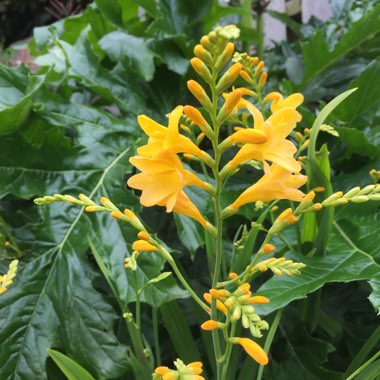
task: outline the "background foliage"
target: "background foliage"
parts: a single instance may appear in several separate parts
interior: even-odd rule
[[[75,206],[59,205],[37,208],[31,203],[35,197],[53,193],[85,194],[95,198],[106,196],[119,206],[141,211],[137,196],[124,185],[132,170],[128,160],[142,137],[135,117],[142,113],[162,122],[175,105],[192,103],[184,84],[192,74],[188,62],[196,42],[218,22],[227,23],[246,13],[241,7],[222,7],[215,1],[148,0],[110,1],[97,0],[80,14],[60,20],[49,27],[36,27],[30,49],[40,70],[32,72],[29,67],[0,67],[0,239],[11,241],[12,247],[2,247],[1,271],[5,272],[10,258],[19,257],[21,267],[14,285],[0,297],[1,320],[0,379],[54,379],[65,378],[47,354],[48,347],[60,351],[79,363],[97,379],[114,379],[131,377],[130,340],[121,313],[135,302],[134,279],[123,269],[123,261],[135,236],[131,230],[105,215],[87,215]],[[264,372],[264,378],[344,379],[377,350],[380,332],[377,314],[380,310],[379,243],[375,237],[380,231],[378,205],[360,204],[337,210],[334,225],[324,255],[306,256],[312,243],[309,236],[303,236],[301,247],[296,241],[297,228],[286,230],[275,244],[280,252],[308,264],[300,277],[268,280],[258,291],[272,300],[259,311],[272,317],[284,307],[279,329],[271,349],[271,363]],[[315,19],[302,26],[283,14],[276,14],[298,37],[295,41],[278,44],[264,57],[270,70],[270,88],[285,93],[300,91],[305,95],[302,127],[310,128],[316,115],[326,102],[348,88],[358,87],[357,91],[336,109],[329,122],[340,135],[340,139],[322,132],[317,146],[328,143],[333,189],[342,191],[372,183],[368,171],[380,167],[380,6],[377,2],[333,1],[334,17],[325,25]],[[142,296],[144,332],[151,343],[151,312],[158,310],[163,363],[169,363],[178,356],[186,362],[202,358],[211,377],[213,358],[207,347],[208,337],[198,330],[203,315],[171,277],[145,288]],[[143,211],[143,218],[162,240],[170,245],[179,264],[187,268],[192,284],[201,292],[209,288],[204,236],[197,226],[186,218],[167,216],[160,208]],[[160,258],[150,255],[141,264],[138,275],[141,284],[159,273],[164,265]],[[117,303],[94,258],[90,241],[111,271],[112,286],[119,293],[122,304]],[[239,358],[236,350],[230,378],[251,379],[257,369],[250,360],[244,361],[239,376],[235,374]],[[225,193],[225,204],[247,184],[244,173],[231,182]],[[256,219],[258,214],[253,207],[245,207],[234,220],[236,227]],[[230,230],[226,232],[226,248],[232,249],[234,235]],[[206,212],[208,204],[194,192],[199,207]],[[252,252],[252,247],[241,256],[242,264]],[[250,33],[243,25],[244,37]]]

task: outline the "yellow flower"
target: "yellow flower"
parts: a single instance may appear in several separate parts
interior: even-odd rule
[[[132,248],[135,251],[158,251],[157,247],[144,240],[137,240],[133,243]]]
[[[297,189],[307,182],[307,177],[298,173],[293,175],[292,173],[278,165],[273,164],[268,172],[257,182],[242,193],[230,206],[231,208],[238,209],[244,204],[259,201],[269,201],[277,199],[286,199],[301,202],[305,194],[301,191]]]
[[[273,97],[273,101],[270,107],[271,111],[274,112],[280,109],[289,107],[294,109],[301,105],[304,99],[303,95],[299,93],[296,93],[292,94],[286,98],[282,98],[284,97],[282,95],[278,93],[273,93],[280,96],[277,96]],[[269,93],[268,96],[270,95]]]
[[[206,226],[207,222],[202,215],[198,209],[194,204],[189,198],[184,191],[180,191],[177,197],[175,205],[174,203],[173,211],[179,214],[185,215],[190,217],[198,221],[202,226]],[[166,206],[166,200],[161,201],[157,204],[161,206]]]
[[[205,188],[205,183],[192,173],[184,169],[177,155],[169,151],[162,151],[154,158],[138,156],[130,158],[130,162],[143,172],[131,177],[128,181],[128,185],[132,188],[142,190],[140,201],[143,206],[148,207],[155,205],[165,206],[167,212],[175,212],[189,216],[199,221],[204,226],[206,222],[195,205],[191,201],[184,192],[183,188],[187,186],[197,186],[203,189]]]
[[[149,137],[147,144],[137,149],[138,154],[141,156],[153,158],[157,156],[162,150],[169,150],[174,153],[189,153],[203,159],[205,154],[202,150],[187,137],[180,134],[178,127],[180,119],[183,113],[183,107],[178,105],[170,114],[168,127],[163,126],[143,114],[138,117],[138,122],[140,126]]]
[[[256,135],[262,135],[266,137],[266,141],[259,143],[246,143],[246,138],[239,139],[239,134],[245,135],[239,130],[231,135],[229,139],[235,142],[240,142],[245,143],[232,160],[227,165],[227,169],[233,169],[240,164],[249,160],[256,160],[264,162],[267,170],[268,168],[266,161],[270,161],[279,165],[285,169],[292,172],[299,172],[301,169],[301,164],[293,157],[297,150],[293,143],[285,139],[301,119],[301,115],[293,108],[282,108],[271,115],[267,121],[264,121],[264,118],[260,111],[250,103],[246,103],[247,108],[254,118],[254,128],[247,130],[256,131]]]
[[[234,342],[240,344],[247,353],[250,356],[258,363],[262,365],[264,365],[268,364],[268,357],[266,353],[257,343],[252,340],[248,338],[234,338]]]
[[[248,101],[242,97],[234,108],[233,114],[234,113],[236,114],[239,109],[245,109]],[[242,95],[245,96],[249,96],[253,97],[257,94],[255,92],[246,88],[242,87],[238,88],[235,89],[241,91]],[[222,95],[224,99],[228,99],[226,98],[232,93],[223,93]]]

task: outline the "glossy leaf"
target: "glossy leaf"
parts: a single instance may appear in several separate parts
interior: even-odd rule
[[[86,370],[74,361],[65,355],[57,351],[49,349],[48,353],[54,361],[59,367],[69,380],[94,380],[93,376]]]
[[[0,65],[0,118],[1,122],[0,127],[0,134],[9,133],[19,128],[26,120],[32,110],[32,99],[34,95],[43,84],[46,78],[46,75],[34,76],[29,76],[28,71],[25,67],[21,66],[17,68],[10,68]]]

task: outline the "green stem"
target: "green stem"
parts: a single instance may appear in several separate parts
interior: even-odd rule
[[[366,368],[379,357],[380,357],[380,352],[379,350],[376,354],[354,372],[345,380],[351,380],[355,378],[361,372]]]
[[[214,68],[213,70],[211,86],[212,98],[212,111],[211,118],[214,130],[214,135],[212,141],[213,149],[215,154],[213,172],[215,178],[216,188],[215,195],[213,199],[215,216],[215,225],[217,231],[215,239],[215,261],[214,272],[212,282],[212,287],[216,288],[220,275],[223,252],[223,241],[222,237],[223,227],[223,221],[221,216],[222,210],[220,201],[223,182],[220,176],[219,169],[221,154],[219,147],[219,136],[220,126],[217,120],[217,112],[218,94],[216,90],[216,82],[218,73]],[[212,332],[213,343],[216,360],[217,372],[217,380],[220,380],[221,372],[221,356],[222,356],[220,343],[219,330],[215,328]],[[216,299],[213,297],[211,307],[211,318],[217,321],[218,315],[216,305]]]
[[[257,48],[258,56],[261,60],[262,59],[264,50],[264,22],[263,11],[258,11],[257,14],[257,31],[259,35],[259,39]]]
[[[279,309],[277,312],[267,336],[264,346],[264,350],[267,354],[268,353],[270,349],[270,347],[272,343],[281,319],[283,311],[283,309]],[[257,378],[256,380],[261,380],[263,374],[264,368],[264,366],[260,366],[258,371]]]
[[[252,28],[253,24],[252,13],[252,8],[251,8],[253,0],[241,0],[241,7],[247,12],[241,16],[241,26],[245,28]],[[247,52],[249,55],[250,46],[249,42],[244,40],[243,45],[243,51]]]
[[[158,309],[154,307],[152,307],[152,318],[153,332],[153,336],[155,351],[156,364],[159,365],[161,364],[161,359],[160,344],[159,340],[158,323]]]
[[[141,311],[140,293],[138,287],[138,280],[136,271],[134,269],[133,274],[135,284],[136,302],[136,306],[135,313],[136,323],[139,329],[141,329]]]
[[[183,276],[176,264],[173,258],[167,250],[160,246],[159,249],[161,253],[163,253],[164,258],[165,258],[170,265],[177,276],[177,277],[181,283],[190,294],[197,304],[207,313],[209,313],[209,308],[197,295],[191,287]]]
[[[222,362],[222,374],[221,379],[223,380],[227,380],[227,373],[228,373],[230,357],[232,352],[233,344],[228,340],[226,340],[226,347]],[[235,336],[236,322],[237,321],[232,321],[230,334],[229,335],[230,338],[233,338]]]
[[[22,252],[19,249],[4,219],[0,216],[0,225],[5,232],[6,236],[6,238],[11,244],[11,246],[10,246],[16,253],[16,258],[20,258],[22,256]]]

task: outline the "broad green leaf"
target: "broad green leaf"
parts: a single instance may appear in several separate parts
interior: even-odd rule
[[[200,226],[198,222],[183,215],[175,214],[174,219],[176,224],[178,236],[180,240],[193,257],[194,257],[196,250],[204,245],[204,229]]]
[[[341,38],[332,50],[329,50],[327,43],[324,39],[323,34],[319,29],[313,36],[313,37],[302,45],[302,50],[305,67],[305,75],[301,87],[303,88],[313,79],[319,75],[325,70],[340,59],[380,32],[380,4],[378,4],[365,14],[366,15],[357,21],[351,24],[350,28]]]
[[[49,355],[59,367],[66,376],[67,376],[68,380],[95,380],[93,376],[86,370],[76,362],[65,355],[55,350],[51,349],[47,350]]]
[[[277,359],[273,359],[270,363],[268,367],[264,369],[264,378],[276,380],[287,380],[291,374],[297,374],[297,380],[319,380],[325,378],[331,380],[343,380],[343,376],[337,372],[324,369],[321,365],[326,362],[328,354],[334,351],[334,347],[330,344],[309,334],[296,315],[289,315],[285,314],[281,321],[280,334],[283,338],[282,352]]]
[[[357,154],[361,156],[372,157],[378,156],[380,152],[379,144],[374,143],[374,141],[369,139],[364,131],[359,130],[354,128],[340,127],[335,128],[339,133],[339,137],[344,143],[348,147],[349,152]]]
[[[127,347],[120,342],[113,332],[114,322],[121,317],[121,309],[118,314],[105,300],[103,294],[94,288],[94,284],[99,275],[87,255],[88,244],[86,236],[91,228],[91,219],[79,207],[58,204],[39,208],[43,222],[34,218],[32,224],[20,227],[15,233],[17,240],[30,251],[25,262],[21,263],[15,285],[0,298],[1,340],[6,343],[0,354],[0,379],[24,378],[33,379],[46,379],[45,364],[48,348],[55,348],[66,353],[98,378],[113,378],[124,375],[129,368],[127,356]],[[47,141],[38,149],[23,141],[23,156],[14,150],[15,142],[21,146],[19,136],[16,132],[1,140],[0,158],[2,174],[1,197],[8,193],[26,199],[36,196],[60,192],[75,195],[82,193],[99,198],[105,185],[109,194],[116,198],[122,194],[124,175],[129,167],[128,159],[135,134],[124,122],[94,108],[63,102],[53,96],[39,99],[45,104],[38,115],[57,128],[69,128],[74,142],[73,148]],[[125,193],[124,202],[131,204],[136,201]]]
[[[9,133],[17,129],[25,122],[32,110],[32,100],[34,95],[41,87],[46,79],[46,75],[36,75],[30,76],[27,69],[22,66],[15,68],[11,68],[0,65],[0,134]]]
[[[189,326],[180,307],[176,301],[171,302],[161,306],[160,309],[161,314],[168,333],[178,356],[185,362],[191,362],[200,360],[200,355],[191,333]]]
[[[347,127],[353,127],[364,130],[371,126],[376,113],[380,106],[380,60],[375,60],[369,64],[367,68],[355,79],[350,83],[349,88],[359,88],[352,96],[339,106],[337,108],[334,113],[339,119],[345,122]],[[360,143],[357,143],[356,147],[360,150]],[[374,148],[372,148],[372,153]]]
[[[122,10],[120,4],[118,0],[113,1],[103,0],[95,0],[97,6],[102,13],[111,20],[114,24],[118,26],[122,26],[123,22],[122,21]]]
[[[99,42],[100,46],[111,60],[115,62],[121,62],[127,66],[131,66],[144,80],[149,81],[153,78],[155,68],[154,65],[154,53],[149,48],[147,43],[144,38],[136,37],[124,32],[116,31],[105,35]]]
[[[258,294],[267,296],[270,300],[270,304],[256,308],[261,313],[268,314],[277,309],[286,305],[293,300],[303,298],[308,294],[322,287],[325,283],[334,282],[345,282],[363,280],[370,280],[379,277],[379,264],[371,257],[372,252],[365,251],[359,246],[351,240],[352,233],[352,226],[348,233],[342,228],[341,223],[335,222],[334,227],[329,239],[327,250],[325,256],[311,258],[303,256],[297,253],[291,254],[289,257],[296,261],[305,263],[306,267],[302,271],[301,275],[293,277],[288,277],[284,276],[272,278],[268,281],[258,290]],[[376,236],[376,232],[371,227],[362,232],[361,237],[363,241],[367,239],[371,240],[371,236]],[[372,227],[379,224],[371,222]],[[377,294],[374,298],[378,298]]]

